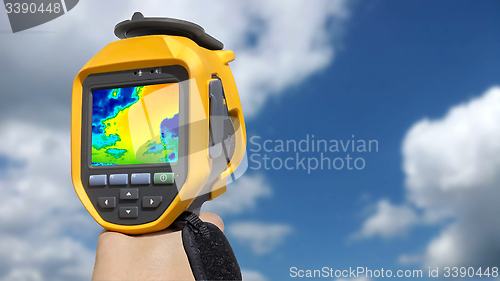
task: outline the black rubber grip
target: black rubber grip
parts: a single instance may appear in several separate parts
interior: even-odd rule
[[[221,230],[213,224],[201,221],[198,216],[192,213],[185,213],[183,218],[185,225],[182,231],[182,236],[184,248],[186,253],[194,276],[196,280],[242,280],[241,271],[239,265],[229,242]]]

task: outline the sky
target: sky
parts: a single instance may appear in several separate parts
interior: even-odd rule
[[[67,14],[41,26],[15,34],[11,33],[6,14],[0,11],[0,94],[0,214],[0,280],[88,280],[93,266],[97,236],[101,230],[78,200],[70,180],[69,120],[72,81],[79,69],[96,53],[115,38],[113,26],[139,10],[146,16],[164,16],[185,19],[199,24],[236,53],[236,60],[230,64],[241,96],[248,136],[246,173],[228,186],[228,192],[205,205],[203,210],[216,212],[224,219],[228,238],[240,263],[245,281],[289,280],[291,267],[304,270],[328,267],[341,270],[357,267],[397,270],[439,268],[441,273],[445,266],[491,267],[500,265],[500,221],[499,217],[500,175],[500,3],[496,1],[250,1],[166,1],[88,1],[80,3]],[[300,142],[307,139],[324,140],[329,144],[326,151],[301,150]],[[298,150],[281,151],[279,143],[299,143]],[[365,152],[360,144],[370,142],[378,144]],[[371,280],[375,278],[331,278],[325,280]]]

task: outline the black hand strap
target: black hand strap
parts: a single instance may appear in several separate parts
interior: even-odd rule
[[[185,212],[179,219],[186,223],[182,230],[182,236],[184,248],[186,253],[194,276],[196,280],[242,280],[240,268],[233,251],[227,239],[221,230],[213,224],[201,221],[197,215],[193,213]]]

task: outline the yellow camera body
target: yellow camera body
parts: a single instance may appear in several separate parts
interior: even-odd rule
[[[123,39],[108,44],[87,63],[76,76],[73,85],[71,127],[72,180],[75,190],[86,209],[99,224],[106,229],[129,234],[139,234],[159,231],[169,227],[185,210],[193,210],[206,200],[210,200],[225,192],[227,179],[243,160],[246,144],[246,135],[242,109],[235,82],[228,63],[234,60],[234,52],[222,49],[222,44],[204,32],[202,28],[191,23],[171,19],[145,18],[139,13],[135,13],[131,21],[119,23],[114,32]],[[173,120],[165,116],[173,111],[179,120],[177,128],[161,126]],[[115,106],[113,111],[111,105],[123,103],[125,94],[134,100],[128,104]],[[215,112],[222,112],[228,117],[219,122]],[[232,128],[233,134],[227,134],[228,123]]]

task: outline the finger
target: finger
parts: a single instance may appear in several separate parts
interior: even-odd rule
[[[222,218],[214,213],[204,212],[205,213],[201,213],[200,216],[199,216],[202,221],[211,223],[215,225],[222,231],[224,231],[224,224]]]

